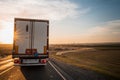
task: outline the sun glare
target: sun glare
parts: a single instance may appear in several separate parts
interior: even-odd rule
[[[0,28],[0,43],[5,44],[12,44],[13,42],[13,27],[12,23],[8,22],[10,23],[6,22],[2,22],[2,28]]]

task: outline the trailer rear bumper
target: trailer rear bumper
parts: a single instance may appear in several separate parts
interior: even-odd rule
[[[43,66],[48,64],[14,64],[14,66]]]
[[[38,56],[32,55],[28,55],[24,54],[26,55],[22,54],[14,54],[13,53],[12,58],[48,58],[50,56],[47,54],[39,54]]]

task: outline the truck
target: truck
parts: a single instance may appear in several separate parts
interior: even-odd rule
[[[49,57],[49,20],[43,20],[35,19],[19,18],[15,18],[14,21],[14,29],[13,46],[12,57],[14,60],[14,65],[17,66],[17,65],[20,66],[33,66],[42,65],[46,65]]]

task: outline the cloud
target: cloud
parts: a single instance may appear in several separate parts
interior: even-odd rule
[[[66,20],[73,18],[77,18],[82,15],[87,13],[87,12],[91,10],[88,8],[84,8],[80,5],[75,4],[77,3],[72,2],[69,0],[0,0],[0,39],[3,34],[7,35],[7,37],[11,37],[12,34],[14,21],[13,21],[15,17],[26,18],[44,19],[46,19],[50,20],[51,24],[49,25],[53,24],[54,21],[59,21],[57,22],[61,21]],[[4,32],[10,32],[9,34]]]
[[[0,30],[9,29],[11,29],[11,25],[15,24],[8,21],[4,20],[0,20]],[[13,30],[13,27],[12,28]]]
[[[97,33],[102,34],[106,34],[111,33],[112,34],[117,32],[118,34],[120,31],[120,20],[115,20],[113,21],[109,21],[101,25],[95,27],[89,30],[91,31],[88,31],[92,34]]]
[[[13,23],[2,20],[0,20],[0,44],[3,43],[1,44],[6,43],[12,43],[13,41]]]
[[[103,23],[103,24],[92,28],[87,31],[86,30],[86,34],[83,34],[81,35],[86,42],[88,41],[89,42],[120,42],[120,36],[119,38],[120,34],[120,20],[113,20],[115,21],[110,21]]]
[[[1,4],[0,11],[0,15],[1,15],[0,17],[7,19],[8,18],[21,17],[36,18],[40,18],[54,20],[61,20],[69,17],[72,18],[73,18],[80,15],[87,13],[89,11],[88,7],[87,9],[80,8],[77,4],[73,3],[68,0],[3,0],[1,1],[0,2],[0,6]],[[79,9],[81,10],[78,10]]]

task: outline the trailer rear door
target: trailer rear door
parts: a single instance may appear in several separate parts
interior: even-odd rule
[[[34,22],[34,27],[35,25],[34,30],[34,34],[33,32],[34,36],[34,37],[33,41],[34,39],[33,43],[34,41],[33,45],[34,49],[37,49],[38,53],[46,53],[47,43],[47,23],[43,22]]]
[[[14,31],[15,29],[14,36],[14,46],[13,44],[14,48],[13,55],[20,55],[18,56],[23,55],[21,56],[26,55],[33,55],[34,53],[43,54],[48,54],[48,33],[49,21],[45,20],[39,20],[29,19],[25,19],[15,18],[15,24]]]
[[[16,20],[15,24],[16,22],[15,33],[15,52],[18,54],[25,54],[26,49],[28,48],[29,50],[31,43],[30,44],[31,39],[31,34],[30,36],[31,30],[30,31],[31,27],[31,22],[30,21],[26,21]]]

